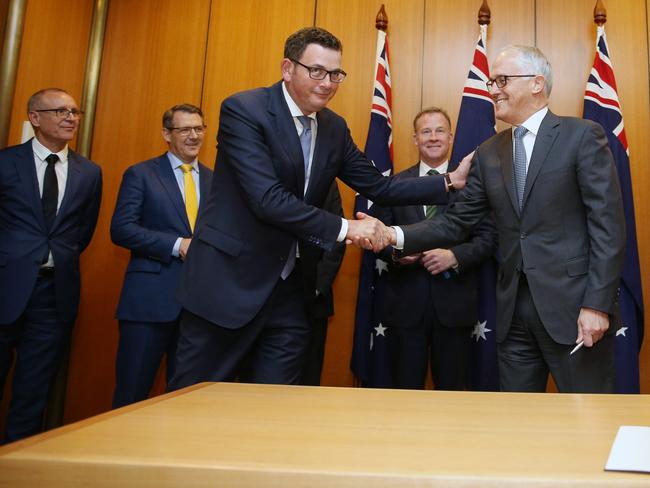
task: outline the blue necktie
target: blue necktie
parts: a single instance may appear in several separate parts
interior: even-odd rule
[[[525,127],[519,126],[514,131],[514,180],[518,203],[520,211],[522,207],[526,178],[526,154],[523,142],[523,138],[528,131]]]
[[[303,126],[303,130],[300,135],[300,141],[303,155],[305,179],[306,181],[310,172],[308,172],[309,166],[309,158],[311,146],[311,138],[312,134],[311,127],[311,119],[305,115],[297,117]],[[295,266],[297,242],[296,240],[292,245],[292,246],[284,266],[281,273],[281,279],[286,280],[293,270]]]
[[[305,115],[296,117],[301,123],[303,127],[303,131],[300,135],[300,141],[303,154],[304,165],[305,175],[306,179],[308,175],[309,160],[311,145],[312,134],[311,127],[311,119]]]

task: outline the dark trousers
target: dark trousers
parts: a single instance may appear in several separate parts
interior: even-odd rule
[[[328,323],[328,317],[312,318],[310,319],[311,329],[311,335],[299,384],[310,386],[319,386],[321,381],[321,377],[324,359],[325,346],[326,342]]]
[[[176,371],[169,385],[171,391],[205,381],[231,381],[238,378],[242,381],[272,384],[294,384],[298,383],[310,334],[304,299],[302,278],[298,264],[287,280],[279,279],[269,298],[252,321],[238,329],[229,329],[210,322],[184,309],[181,314],[177,352]]]
[[[178,319],[170,322],[141,322],[119,321],[120,335],[115,367],[116,375],[116,385],[114,393],[112,407],[117,408],[146,399],[152,387],[164,354],[167,360],[166,377],[168,384],[175,371],[176,348],[178,339]]]
[[[550,372],[559,391],[563,393],[615,393],[614,345],[614,328],[612,324],[604,337],[591,348],[583,347],[571,356],[570,352],[576,345],[557,344],[549,335],[541,321],[524,275],[520,279],[515,309],[510,329],[504,341],[498,345],[498,355],[500,386],[501,391],[528,392],[544,392]]]
[[[11,401],[5,427],[5,442],[12,442],[43,431],[43,415],[46,407],[49,390],[60,364],[62,354],[74,322],[60,321],[57,316],[54,281],[53,276],[39,276],[25,310],[19,319],[12,324],[0,325],[0,393],[4,385],[15,356]]]
[[[428,364],[430,364],[434,387],[438,390],[462,390],[466,388],[468,379],[471,342],[471,327],[447,327],[441,324],[432,305],[429,305],[423,321],[414,327],[402,327],[390,326],[388,344],[397,388],[424,389]]]

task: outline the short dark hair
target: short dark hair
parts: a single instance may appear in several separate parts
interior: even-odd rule
[[[415,132],[417,132],[417,127],[416,125],[418,120],[423,116],[429,114],[433,114],[438,113],[444,116],[448,123],[451,131],[452,126],[450,118],[448,114],[444,109],[437,107],[429,107],[420,111],[415,117],[413,121],[413,127]]]
[[[183,112],[191,114],[198,114],[203,121],[204,117],[203,113],[200,108],[194,105],[186,103],[175,105],[163,113],[162,124],[164,128],[169,129],[173,129],[173,117],[176,112]]]
[[[317,27],[308,27],[300,30],[290,35],[285,42],[284,53],[284,57],[290,59],[299,60],[309,44],[316,44],[326,48],[334,50],[342,53],[342,45],[339,39],[329,32],[324,29]]]
[[[62,93],[70,95],[66,90],[54,87],[49,88],[41,89],[30,96],[27,103],[27,111],[28,113],[36,109],[37,105],[41,102],[41,98],[47,93],[52,92],[58,93]]]

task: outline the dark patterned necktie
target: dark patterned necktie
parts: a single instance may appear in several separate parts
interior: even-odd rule
[[[437,209],[437,205],[428,205],[426,206],[425,207],[425,215],[426,219],[428,219],[432,217],[436,214]],[[430,176],[433,175],[438,175],[439,173],[436,169],[431,169],[427,171],[426,175]]]
[[[59,158],[56,154],[51,154],[44,159],[47,163],[47,167],[44,175],[42,197],[41,197],[43,213],[48,232],[52,226],[56,216],[58,200],[58,181],[55,169],[55,164],[58,162]]]
[[[526,154],[523,142],[523,138],[528,131],[525,127],[519,126],[514,131],[514,173],[514,180],[518,203],[520,211],[522,209],[523,197],[525,188],[526,176]]]

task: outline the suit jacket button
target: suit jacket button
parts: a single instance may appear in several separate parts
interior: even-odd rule
[[[520,239],[526,239],[527,235],[527,233],[526,232],[522,232],[520,235]]]

